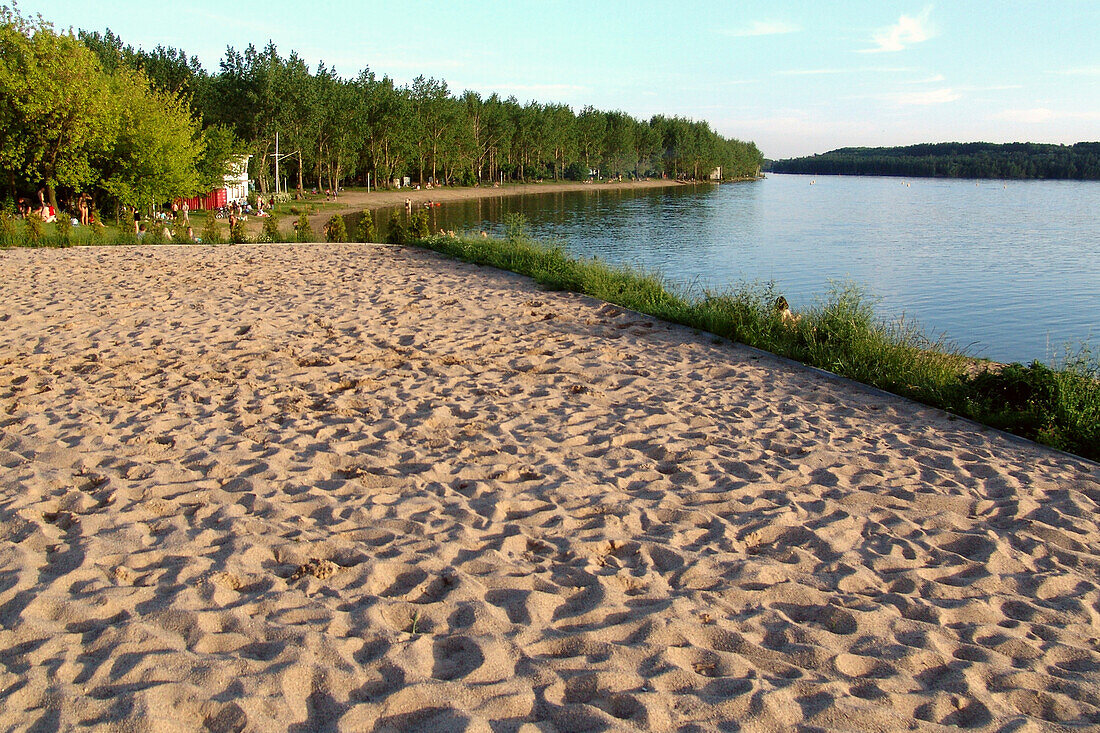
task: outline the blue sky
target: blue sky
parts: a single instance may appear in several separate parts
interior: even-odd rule
[[[420,74],[444,79],[455,94],[467,89],[531,100],[622,110],[644,119],[658,113],[708,120],[723,135],[756,141],[767,157],[779,158],[856,145],[878,146],[954,140],[1069,142],[1100,139],[1100,6],[1097,0],[906,2],[694,2],[606,1],[492,2],[329,2],[316,5],[282,0],[172,3],[126,0],[26,0],[18,4],[23,15],[41,14],[57,28],[111,29],[132,45],[148,48],[161,44],[182,48],[215,70],[227,46],[265,45],[271,39],[284,55],[294,49],[314,67],[320,59],[349,78],[366,66],[403,84]]]

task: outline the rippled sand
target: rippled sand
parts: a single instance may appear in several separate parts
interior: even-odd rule
[[[0,720],[16,729],[96,726],[143,730],[788,730],[938,730],[940,725],[998,732],[1100,726],[1099,467],[725,342],[574,295],[543,292],[522,277],[447,261],[427,252],[358,245],[13,250],[0,255]]]

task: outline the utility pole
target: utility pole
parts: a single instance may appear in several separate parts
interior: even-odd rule
[[[276,132],[274,164],[275,194],[277,197],[279,193],[279,134],[277,130]]]

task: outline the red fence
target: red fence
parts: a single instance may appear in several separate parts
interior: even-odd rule
[[[182,208],[185,202],[188,206],[189,210],[193,211],[202,210],[210,210],[226,206],[227,202],[227,189],[221,188],[215,190],[208,194],[194,197],[177,199],[175,202],[178,208]]]

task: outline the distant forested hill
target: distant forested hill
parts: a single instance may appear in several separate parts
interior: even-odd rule
[[[1100,180],[1100,142],[1083,142],[1072,145],[1028,143],[993,144],[979,143],[940,143],[884,148],[843,148],[812,156],[765,162],[764,170],[780,173],[809,173],[823,175],[881,175],[919,177]]]

